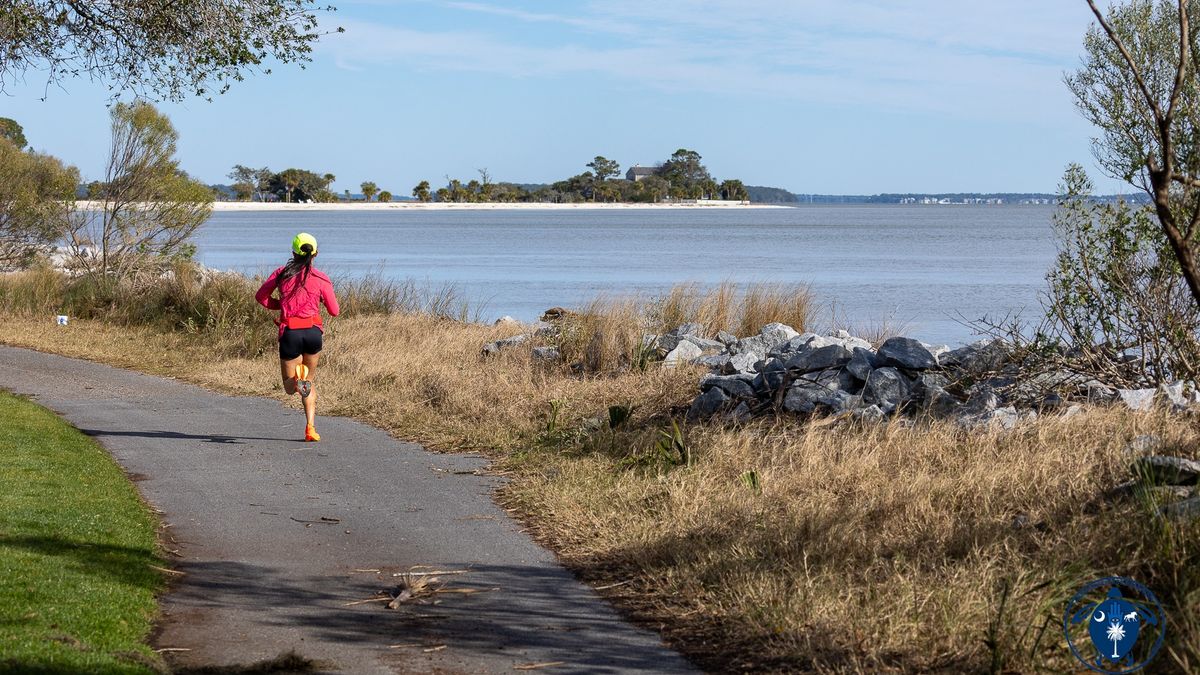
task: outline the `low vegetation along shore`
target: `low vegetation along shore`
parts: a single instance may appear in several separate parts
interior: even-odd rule
[[[838,328],[814,325],[814,299],[801,287],[722,288],[706,295],[686,286],[658,301],[598,301],[574,314],[553,340],[562,360],[540,361],[530,341],[484,358],[480,346],[513,335],[513,327],[464,322],[454,298],[424,295],[410,286],[370,279],[340,285],[344,316],[331,322],[319,380],[324,412],[355,417],[432,448],[483,451],[510,480],[498,497],[522,517],[536,537],[635,619],[655,628],[699,665],[711,670],[1019,672],[1072,670],[1076,665],[1061,636],[1062,606],[1082,583],[1111,574],[1131,575],[1155,590],[1167,609],[1169,629],[1158,669],[1192,671],[1200,661],[1200,580],[1194,523],[1157,518],[1156,505],[1145,499],[1108,500],[1102,496],[1129,477],[1129,442],[1152,433],[1175,454],[1196,457],[1197,429],[1189,417],[1164,411],[1136,412],[1109,406],[1087,407],[1069,418],[1047,415],[1005,430],[899,418],[872,424],[785,415],[760,417],[736,426],[684,419],[703,370],[689,365],[667,368],[638,356],[642,333],[661,334],[691,318],[710,336],[722,330],[741,335],[776,320],[801,330]],[[164,284],[102,286],[43,268],[0,277],[0,316],[5,322],[4,342],[182,378],[226,392],[283,398],[273,352],[274,326],[252,300],[253,280],[234,275],[201,275],[181,264]],[[73,317],[65,328],[53,323],[59,312]]]

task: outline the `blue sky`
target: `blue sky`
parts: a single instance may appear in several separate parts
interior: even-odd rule
[[[347,30],[323,39],[306,69],[279,65],[271,75],[251,77],[211,103],[198,99],[161,106],[179,129],[182,167],[207,182],[223,182],[232,164],[305,168],[338,175],[335,190],[353,190],[365,179],[402,195],[423,178],[439,184],[448,175],[470,179],[486,167],[496,181],[547,182],[580,172],[599,153],[628,166],[662,161],[680,146],[698,150],[715,176],[809,193],[1053,191],[1067,162],[1091,163],[1089,125],[1076,113],[1061,76],[1078,65],[1090,13],[1084,0],[1007,0],[995,3],[950,0],[636,0],[568,1],[332,0],[339,11],[322,17],[323,25]],[[0,114],[21,121],[32,146],[74,163],[89,179],[101,176],[108,138],[105,89],[84,79],[47,89],[40,74],[31,71],[0,100]],[[1103,190],[1119,189],[1115,181],[1097,180]]]

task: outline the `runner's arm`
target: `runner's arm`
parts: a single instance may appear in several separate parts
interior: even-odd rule
[[[340,314],[340,308],[331,283],[328,282],[322,285],[321,294],[321,299],[325,306],[330,316],[335,317]]]
[[[276,287],[276,279],[279,271],[277,268],[264,282],[255,294],[255,298],[258,303],[271,310],[277,310],[281,309],[280,300],[271,296]]]

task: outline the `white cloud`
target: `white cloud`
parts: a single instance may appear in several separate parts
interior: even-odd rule
[[[1084,3],[1048,3],[1043,0],[1008,0],[1003,3],[968,3],[939,0],[914,0],[902,3],[861,0],[774,2],[759,0],[607,0],[582,4],[572,13],[533,12],[481,2],[458,0],[436,3],[444,10],[496,16],[495,27],[474,31],[435,31],[390,24],[343,20],[348,33],[323,41],[320,48],[344,67],[386,64],[420,69],[476,72],[516,78],[549,77],[576,74],[602,77],[658,90],[749,96],[837,105],[870,105],[898,111],[929,111],[973,117],[1012,116],[1042,117],[1045,100],[1066,101],[1060,74],[1074,63],[1090,15]],[[513,30],[513,24],[553,24],[567,27],[529,41],[530,25]],[[1058,105],[1052,115],[1074,114],[1067,105]]]

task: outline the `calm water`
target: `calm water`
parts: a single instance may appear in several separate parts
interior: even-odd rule
[[[390,277],[415,279],[436,287],[451,281],[475,303],[486,303],[485,317],[537,318],[547,307],[578,305],[598,295],[656,294],[679,282],[807,282],[839,314],[860,325],[887,318],[908,324],[908,333],[928,341],[956,343],[970,339],[973,333],[955,319],[1038,311],[1038,295],[1055,251],[1049,223],[1052,207],[1044,206],[818,206],[755,210],[586,210],[558,211],[218,212],[198,235],[199,259],[208,266],[254,273],[268,272],[286,260],[293,234],[307,230],[320,240],[319,266],[335,278],[379,271]]]

